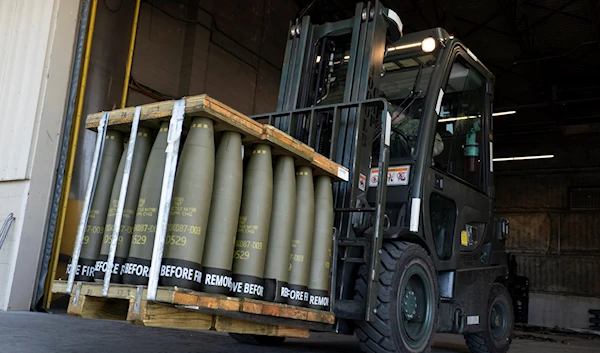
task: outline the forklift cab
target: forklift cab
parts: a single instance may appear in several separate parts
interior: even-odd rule
[[[494,246],[492,217],[493,205],[493,147],[491,118],[493,75],[462,43],[442,29],[437,28],[407,35],[387,48],[379,88],[380,94],[390,105],[388,118],[391,123],[389,164],[387,182],[386,220],[383,235],[388,238],[419,237],[436,248],[429,250],[439,271],[501,262],[504,246]],[[378,137],[374,140],[367,199],[370,204],[375,201],[375,188],[378,183],[377,170],[380,142]],[[501,251],[491,254],[490,249]]]

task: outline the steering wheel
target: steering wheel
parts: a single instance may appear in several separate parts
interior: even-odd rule
[[[410,141],[406,134],[399,129],[395,127],[392,127],[391,130],[392,131],[396,134],[402,138],[400,139],[394,139],[394,140],[399,142],[406,153],[407,156],[411,156],[412,154],[410,145]]]

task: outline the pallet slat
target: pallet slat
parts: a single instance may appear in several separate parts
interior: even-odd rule
[[[80,295],[77,299],[77,303],[74,302],[75,297],[71,297],[67,312],[69,315],[94,319],[119,320],[127,320],[127,312],[129,305],[128,301],[117,299],[109,299]]]
[[[154,303],[147,303],[145,300],[140,303],[140,309],[136,314],[134,311],[134,305],[130,305],[127,314],[127,321],[146,326],[172,328],[196,330],[210,330],[213,326],[213,315],[202,313],[195,311],[183,310],[170,305]]]
[[[246,321],[228,318],[229,317],[216,317],[214,326],[215,330],[223,332],[233,332],[243,334],[254,334],[272,336],[276,336],[300,338],[309,338],[309,331],[306,329],[272,325],[259,323],[252,321]]]
[[[274,147],[273,155],[283,154],[295,156],[300,164],[312,165],[315,169],[315,175],[330,175],[334,181],[347,181],[347,169],[316,152],[309,146],[272,126],[255,121],[222,103],[206,95],[186,97],[186,116],[191,117],[200,116],[207,117],[215,121],[215,130],[220,131],[226,130],[240,132],[244,137],[244,141],[252,143],[260,142],[269,144]],[[154,122],[157,127],[161,121],[168,121],[172,113],[174,100],[142,105],[140,121],[143,125]],[[135,106],[111,111],[108,123],[113,129],[122,126],[123,130],[128,130],[128,126],[133,120]],[[95,113],[88,115],[86,122],[86,129],[97,129],[103,113]]]

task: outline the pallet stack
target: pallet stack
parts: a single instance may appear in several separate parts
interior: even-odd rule
[[[307,337],[310,329],[321,330],[330,328],[334,321],[332,312],[299,307],[307,304],[286,305],[285,301],[274,303],[251,297],[233,298],[232,294],[224,293],[220,294],[200,292],[198,288],[182,289],[176,284],[156,288],[156,275],[154,283],[150,274],[150,283],[117,284],[81,282],[79,278],[76,283],[58,280],[54,282],[53,292],[71,295],[68,314],[85,317],[116,318],[145,325],[205,330],[209,329],[234,333],[248,333],[274,336],[297,337]],[[272,156],[286,156],[295,163],[297,170],[308,170],[317,177],[322,175],[329,182],[346,181],[348,173],[346,168],[317,153],[309,146],[273,127],[257,122],[205,95],[200,95],[176,101],[166,101],[142,106],[120,109],[106,113],[91,114],[86,121],[86,128],[93,130],[131,133],[134,137],[136,131],[158,130],[163,131],[169,120],[173,121],[177,107],[185,103],[185,109],[180,138],[185,141],[194,125],[208,126],[216,133],[225,132],[238,133],[244,146],[266,146]],[[163,219],[174,212],[172,208],[161,211]],[[119,195],[118,189],[127,190],[115,183],[113,195]],[[117,243],[108,236],[109,242],[114,242],[110,257],[114,258],[114,247]],[[164,183],[160,202],[163,207],[165,187]],[[319,292],[327,296],[327,288],[319,288]],[[158,239],[161,226],[159,221],[156,225]],[[163,238],[168,230],[165,223],[162,230]],[[172,183],[168,191],[170,199],[173,188]],[[153,257],[152,269],[158,268]],[[319,259],[328,265],[329,259]],[[96,276],[96,281],[100,281],[104,276]],[[135,121],[136,113],[139,119],[139,126]],[[168,161],[164,173],[166,181]],[[86,240],[78,233],[84,245]],[[118,204],[115,196],[111,203]],[[329,300],[326,305],[321,309],[328,309]],[[102,127],[103,116],[106,123]],[[121,199],[126,199],[122,191]],[[122,161],[126,160],[124,151]],[[103,262],[107,266],[111,261]],[[249,149],[256,152],[256,147]]]

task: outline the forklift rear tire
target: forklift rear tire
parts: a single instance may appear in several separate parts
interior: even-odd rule
[[[254,345],[267,346],[276,346],[281,345],[285,341],[285,337],[269,336],[261,335],[245,334],[229,333],[230,337],[241,343]]]
[[[420,245],[399,241],[384,242],[381,253],[379,286],[377,300],[376,311],[370,322],[360,322],[355,330],[359,339],[361,350],[368,353],[421,353],[430,352],[436,328],[439,303],[438,282],[433,263],[427,252]],[[364,264],[359,271],[359,277],[356,283],[356,297],[363,300],[367,298],[368,269]]]
[[[512,335],[514,327],[514,313],[510,295],[507,289],[501,283],[495,283],[492,287],[488,301],[487,325],[484,331],[479,333],[471,333],[464,336],[467,345],[471,353],[503,353],[507,352],[512,341]]]

